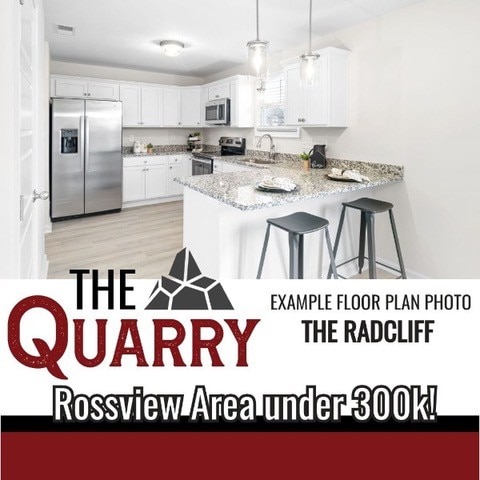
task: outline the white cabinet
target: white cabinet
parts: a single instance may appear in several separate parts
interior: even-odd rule
[[[123,202],[128,202],[144,200],[145,198],[145,167],[142,162],[142,165],[124,166],[123,171]]]
[[[201,87],[181,87],[181,118],[180,122],[182,127],[199,127],[201,124]]]
[[[135,84],[124,84],[120,86],[120,99],[123,104],[123,126],[126,127],[158,127],[163,126],[163,88],[159,87],[155,87],[143,86]]]
[[[227,81],[219,82],[212,83],[208,88],[208,101],[215,100],[222,98],[229,98],[231,93],[230,90],[230,83],[227,79]]]
[[[167,156],[152,156],[147,158],[142,155],[137,157],[125,157],[123,171],[123,203],[150,200],[163,197],[167,195]]]
[[[96,99],[119,100],[119,84],[112,82],[85,78],[62,76],[52,76],[51,81],[51,97],[58,97],[87,98]]]
[[[230,127],[247,128],[253,128],[255,125],[255,80],[247,76],[242,76],[238,75],[230,83]]]
[[[337,48],[329,47],[315,52],[320,54],[320,71],[317,86],[305,88],[300,85],[300,62],[296,60],[285,64],[286,89],[285,112],[285,125],[296,125],[305,127],[314,126],[347,127],[348,89],[347,89],[348,61],[349,51]]]
[[[183,194],[183,186],[180,184],[174,181],[174,179],[184,176],[184,167],[182,162],[178,163],[179,164],[171,163],[168,165],[167,178],[167,196],[175,196]]]
[[[177,87],[164,87],[164,112],[163,119],[165,127],[177,127],[181,126],[181,113],[180,109],[181,103],[181,90]]]
[[[227,173],[235,172],[250,171],[252,167],[244,166],[238,164],[220,160],[214,159],[214,165],[213,172],[214,174]]]

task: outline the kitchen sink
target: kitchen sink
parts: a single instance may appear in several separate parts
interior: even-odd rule
[[[262,165],[268,165],[277,163],[273,160],[259,157],[248,157],[243,160],[247,163],[252,163]]]

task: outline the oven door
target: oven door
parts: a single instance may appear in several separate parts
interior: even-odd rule
[[[195,175],[212,174],[213,172],[213,164],[212,160],[205,159],[193,158],[192,161],[192,175],[195,176]]]

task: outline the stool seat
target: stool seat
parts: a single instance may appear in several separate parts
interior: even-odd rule
[[[342,203],[342,205],[370,213],[381,213],[393,209],[393,204],[383,201],[377,200],[372,198],[368,198],[364,197],[351,202],[346,202]]]
[[[329,222],[325,219],[305,212],[297,212],[286,216],[270,219],[266,219],[268,223],[290,233],[303,234],[311,233],[322,229],[328,226]]]
[[[326,243],[330,260],[330,266],[329,270],[336,280],[337,277],[336,267],[334,261],[334,256],[328,229],[329,223],[326,219],[309,213],[300,211],[281,217],[266,219],[267,226],[260,260],[257,273],[257,279],[261,278],[264,263],[269,240],[270,230],[272,226],[276,227],[288,233],[289,249],[289,279],[302,279],[304,272],[304,235],[318,231],[324,231]]]

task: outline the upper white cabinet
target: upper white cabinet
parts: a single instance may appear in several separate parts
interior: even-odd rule
[[[320,71],[317,86],[305,88],[301,86],[300,77],[300,60],[285,62],[286,92],[285,115],[285,125],[296,125],[305,127],[314,126],[347,127],[348,89],[347,81],[348,69],[348,61],[349,51],[337,48],[329,47],[315,52],[320,54]]]
[[[181,117],[180,121],[182,127],[199,127],[201,124],[201,113],[203,109],[201,109],[201,95],[202,91],[201,87],[181,87]]]
[[[51,76],[51,97],[89,98],[94,99],[119,100],[119,85],[114,82],[104,81],[93,79],[63,76]]]
[[[164,92],[164,113],[163,118],[165,127],[181,127],[181,113],[180,109],[181,103],[181,93],[179,87],[165,87]]]
[[[123,104],[123,126],[128,127],[151,126],[149,127],[163,126],[163,88],[159,87],[155,87],[143,86],[135,84],[122,84],[120,87],[120,99]]]
[[[255,123],[255,98],[254,94],[255,90],[255,80],[251,77],[237,75],[230,83],[230,127],[249,128],[254,127]]]
[[[216,82],[209,85],[208,88],[208,101],[215,100],[222,98],[229,98],[231,94],[230,89],[230,83],[227,79],[227,81]]]

